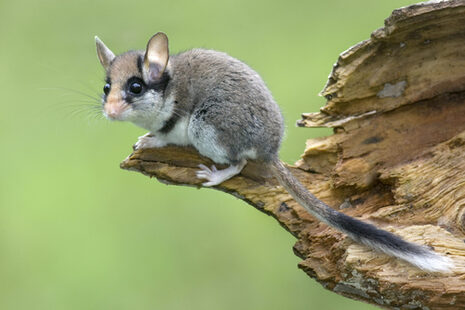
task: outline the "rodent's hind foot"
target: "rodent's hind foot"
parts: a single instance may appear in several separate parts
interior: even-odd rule
[[[219,170],[213,164],[210,168],[202,164],[198,166],[201,170],[197,171],[196,174],[197,178],[209,180],[201,185],[208,187],[214,186],[220,184],[225,181],[240,173],[246,163],[246,160],[244,160],[238,165],[232,165],[225,169]]]
[[[157,148],[165,146],[166,144],[165,142],[161,141],[154,136],[153,136],[150,132],[142,136],[138,137],[138,141],[134,144],[133,149],[136,150],[150,148]]]

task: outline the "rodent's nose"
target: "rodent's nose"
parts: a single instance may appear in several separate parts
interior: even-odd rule
[[[118,114],[116,110],[113,108],[111,108],[106,111],[107,115],[111,118],[116,118]]]
[[[123,102],[119,100],[114,100],[110,101],[106,101],[108,102],[104,105],[104,111],[108,118],[116,120],[121,120],[121,118],[122,114],[127,107],[127,105]]]

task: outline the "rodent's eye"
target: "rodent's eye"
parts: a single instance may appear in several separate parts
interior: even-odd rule
[[[106,83],[103,88],[103,90],[106,96],[107,95],[108,95],[110,91],[111,87],[110,83]]]
[[[129,86],[129,91],[134,94],[139,94],[141,93],[143,88],[142,84],[136,81],[137,82],[132,82]]]
[[[126,91],[129,96],[140,96],[144,93],[146,86],[144,82],[141,78],[134,76],[127,80],[126,87]]]

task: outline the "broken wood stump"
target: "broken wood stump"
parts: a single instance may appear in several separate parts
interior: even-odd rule
[[[297,124],[302,127],[329,127],[335,129],[332,136],[308,140],[301,159],[290,169],[312,193],[329,205],[349,215],[372,223],[381,228],[395,233],[409,241],[434,247],[435,251],[451,258],[456,266],[450,274],[428,274],[402,261],[375,252],[354,242],[350,238],[318,221],[310,215],[257,163],[250,162],[241,174],[214,188],[234,195],[274,218],[297,239],[293,250],[302,260],[299,267],[329,290],[388,309],[465,309],[465,35],[465,1],[431,1],[395,10],[385,22],[385,26],[373,32],[370,39],[356,45],[341,54],[321,94],[326,97],[328,103],[317,113],[305,113]],[[202,181],[195,177],[198,164],[212,165],[212,161],[201,156],[192,148],[169,146],[161,149],[147,149],[135,151],[121,164],[121,168],[140,172],[168,184],[201,186]]]

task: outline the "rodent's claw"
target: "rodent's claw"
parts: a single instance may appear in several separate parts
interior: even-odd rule
[[[136,150],[150,148],[156,148],[165,146],[166,144],[158,139],[150,133],[145,134],[145,135],[138,137],[138,141],[134,144],[133,149]]]
[[[211,172],[210,168],[209,168],[206,166],[202,164],[199,164],[198,167],[203,170],[199,171],[198,172],[198,173],[204,171],[209,171]]]
[[[201,184],[206,187],[210,187],[212,186],[219,185],[215,183],[217,182],[210,181],[212,182],[206,182]]]
[[[209,187],[217,185],[224,181],[224,179],[221,173],[221,169],[219,172],[215,165],[212,165],[211,168],[208,167],[202,164],[198,165],[198,166],[201,170],[197,171],[196,174],[197,178],[201,179],[205,179],[209,181],[201,184],[204,186]]]

